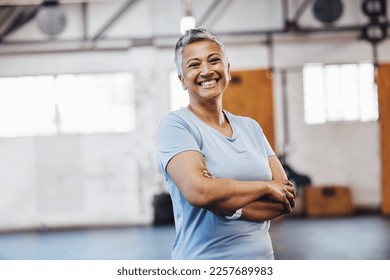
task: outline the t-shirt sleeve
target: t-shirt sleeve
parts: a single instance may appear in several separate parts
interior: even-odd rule
[[[184,120],[177,116],[173,114],[169,114],[160,122],[158,138],[158,161],[163,171],[166,171],[166,168],[170,160],[176,155],[182,152],[192,150],[200,152],[200,147],[193,134],[190,127]]]
[[[261,141],[262,142],[266,152],[266,154],[268,157],[276,155],[272,148],[261,127],[257,122],[253,120],[258,131],[260,135]]]
[[[276,155],[275,154],[275,153],[272,148],[270,144],[263,131],[260,132],[262,132],[261,134],[263,141],[266,151],[268,157]]]

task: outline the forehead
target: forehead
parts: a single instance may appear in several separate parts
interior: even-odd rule
[[[202,41],[200,41],[192,43],[186,46],[183,50],[183,55],[182,53],[183,61],[184,61],[195,58],[201,59],[205,57],[207,57],[211,54],[216,53],[222,55],[224,55],[223,54],[222,50],[218,44],[212,41],[206,40]]]

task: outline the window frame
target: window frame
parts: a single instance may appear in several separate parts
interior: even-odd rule
[[[378,94],[376,82],[376,72],[375,65],[370,62],[355,62],[351,63],[307,63],[303,66],[302,71],[304,110],[304,123],[308,125],[338,124],[345,123],[363,123],[378,122],[379,118],[379,113]],[[350,66],[355,65],[357,72],[356,80],[357,82],[356,87],[357,91],[353,93],[355,101],[358,103],[357,107],[357,118],[351,119],[346,119],[341,110],[339,118],[332,119],[329,113],[329,95],[327,93],[326,88],[325,73],[328,67],[338,67],[338,71],[341,72],[341,67]],[[316,94],[307,94],[306,89],[307,91],[305,80],[305,67],[316,66],[321,67],[322,81],[323,84],[319,87],[323,89],[322,96],[324,104],[322,108],[318,108],[324,112],[322,117],[323,121],[308,121],[307,115],[309,108],[307,102],[308,96],[314,97]],[[375,112],[372,111],[369,118],[365,118],[363,112],[365,109],[361,107],[360,99],[362,98],[360,76],[361,75],[359,67],[364,64],[371,65],[373,74],[370,83],[372,82],[372,88],[371,93],[375,94],[375,97],[373,97],[371,105],[375,107]],[[338,98],[339,104],[342,97]],[[314,108],[309,110],[315,110]]]

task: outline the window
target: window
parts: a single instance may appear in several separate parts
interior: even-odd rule
[[[133,85],[133,76],[129,73],[110,73],[108,74],[92,74],[70,75],[0,78],[0,136],[5,137],[28,136],[82,133],[120,132],[127,132],[135,129],[135,107]]]
[[[368,63],[361,63],[357,64],[326,65],[320,64],[311,64],[305,65],[303,69],[305,120],[307,124],[315,124],[336,121],[374,121],[378,120],[378,106],[376,86],[374,82],[374,68],[372,64]]]
[[[178,75],[176,71],[172,71],[169,76],[170,90],[170,97],[171,111],[180,109],[182,107],[186,107],[189,103],[189,98],[188,93],[183,90],[180,80],[178,79]]]

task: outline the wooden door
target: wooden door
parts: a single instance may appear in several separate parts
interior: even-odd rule
[[[273,149],[275,149],[273,99],[273,81],[268,74],[268,70],[247,70],[245,71],[232,71],[231,74],[232,78],[224,94],[223,101],[223,108],[232,113],[238,115],[247,116],[256,120],[261,126],[265,134]]]
[[[378,71],[377,82],[378,88],[379,110],[380,139],[381,162],[382,204],[382,213],[390,216],[390,78],[390,64],[386,64],[384,65],[379,65]]]

